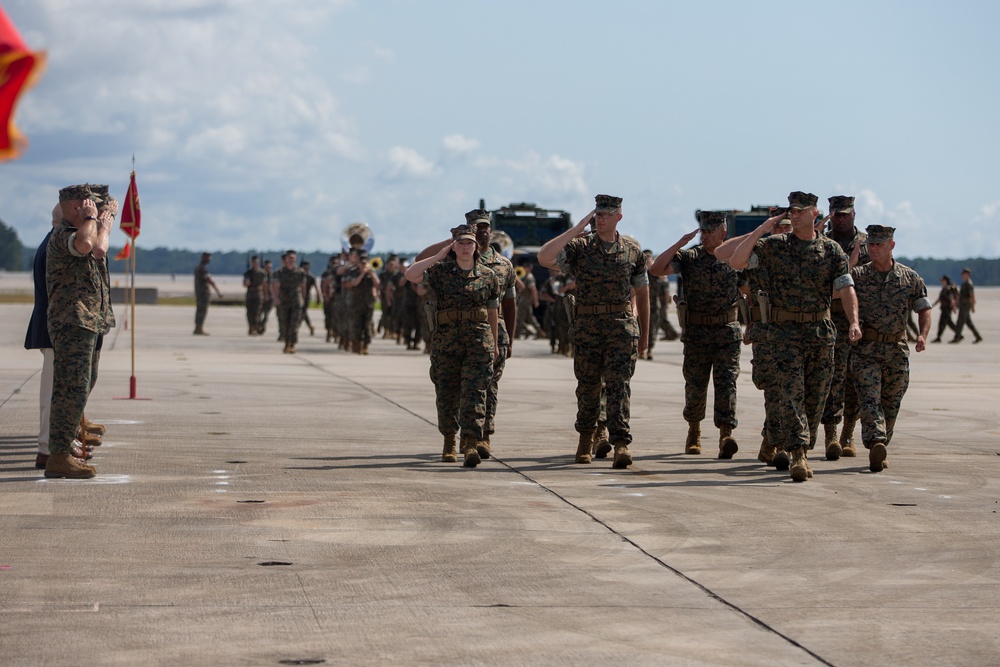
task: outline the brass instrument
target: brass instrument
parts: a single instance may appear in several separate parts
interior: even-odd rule
[[[505,232],[497,230],[492,232],[490,240],[490,245],[495,244],[499,246],[501,255],[508,259],[513,258],[514,249],[514,245],[510,236]]]
[[[515,267],[515,275],[519,280],[523,280],[526,275],[527,275],[527,271],[524,266],[519,265]]]
[[[343,231],[341,239],[342,243],[342,248],[345,252],[349,251],[353,246],[364,250],[369,253],[374,245],[374,236],[370,229],[366,224],[360,222],[350,223]]]
[[[368,261],[368,265],[371,269],[371,270],[376,272],[383,267],[384,263],[381,257],[377,256]]]

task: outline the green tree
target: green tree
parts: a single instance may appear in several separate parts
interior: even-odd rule
[[[15,230],[0,220],[0,269],[11,271],[24,271],[23,246]]]

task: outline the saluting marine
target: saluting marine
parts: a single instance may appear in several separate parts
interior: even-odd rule
[[[498,307],[501,294],[500,281],[494,272],[478,261],[478,248],[475,230],[466,224],[452,229],[452,243],[442,246],[434,256],[414,262],[405,272],[406,279],[414,284],[428,283],[436,293],[437,305],[430,356],[430,376],[435,388],[438,428],[444,439],[442,462],[457,462],[456,435],[460,432],[464,467],[476,467],[483,459],[487,393],[493,372],[493,362],[498,356]]]
[[[699,229],[687,234],[660,255],[649,270],[655,276],[678,274],[683,278],[685,302],[679,309],[684,349],[683,370],[685,381],[685,397],[684,418],[689,426],[685,447],[686,454],[701,454],[700,423],[705,417],[709,376],[714,381],[714,424],[720,430],[718,458],[730,460],[738,450],[738,444],[731,434],[738,423],[736,416],[736,381],[739,375],[741,333],[738,318],[738,306],[742,299],[740,287],[744,280],[740,273],[715,256],[716,249],[725,240],[727,231],[725,212],[700,211],[697,216]],[[690,249],[681,250],[700,231],[702,243]]]
[[[592,459],[593,442],[599,420],[602,388],[606,394],[609,440],[614,449],[613,468],[624,469],[633,463],[628,447],[633,440],[629,428],[630,406],[630,383],[638,356],[645,353],[648,330],[648,284],[645,256],[635,242],[622,237],[616,228],[622,217],[622,198],[598,194],[595,208],[578,222],[576,226],[544,244],[537,255],[542,265],[574,275],[576,303],[571,333],[574,351],[574,372],[577,379],[577,416],[575,425],[579,438],[575,462],[588,465]],[[633,313],[632,295],[634,289],[639,318]],[[595,234],[585,234],[593,223]]]
[[[849,340],[857,340],[861,334],[857,321],[857,301],[846,255],[836,242],[817,235],[814,224],[817,214],[817,196],[797,191],[790,193],[788,214],[792,224],[792,233],[764,238],[787,213],[772,216],[752,232],[741,236],[728,263],[736,269],[753,269],[760,264],[766,270],[771,289],[768,295],[768,341],[774,354],[775,380],[784,387],[785,397],[779,403],[781,441],[773,444],[784,449],[790,460],[789,469],[792,480],[802,482],[812,476],[806,453],[817,433],[831,381],[836,330],[830,318],[830,303],[834,293],[839,292],[849,324]]]

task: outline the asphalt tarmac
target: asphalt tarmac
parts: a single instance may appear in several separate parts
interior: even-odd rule
[[[40,353],[21,348],[31,305],[0,304],[0,663],[4,665],[607,665],[1000,665],[1000,428],[1000,290],[980,288],[976,322],[986,342],[936,345],[912,357],[911,381],[884,472],[870,473],[865,455],[833,462],[811,457],[815,477],[803,484],[757,462],[762,398],[750,381],[748,348],[739,380],[739,452],[731,462],[714,458],[712,425],[705,421],[705,455],[685,456],[680,343],[658,342],[654,361],[640,361],[632,386],[633,467],[618,472],[607,461],[575,466],[573,361],[551,354],[546,341],[518,341],[501,385],[494,458],[473,469],[442,462],[427,357],[386,340],[374,340],[369,357],[345,353],[304,329],[297,355],[284,355],[273,331],[248,338],[242,308],[211,307],[204,337],[193,337],[193,307],[137,307],[136,321],[109,334],[87,416],[108,425],[94,480],[45,480],[35,467]],[[134,329],[137,399],[129,400]]]

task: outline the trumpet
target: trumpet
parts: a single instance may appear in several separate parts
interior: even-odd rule
[[[524,266],[518,265],[520,266],[515,267],[515,275],[519,280],[523,280],[526,275],[527,275],[527,271]]]
[[[378,271],[385,265],[381,257],[377,256],[368,261],[368,265],[372,271]]]

